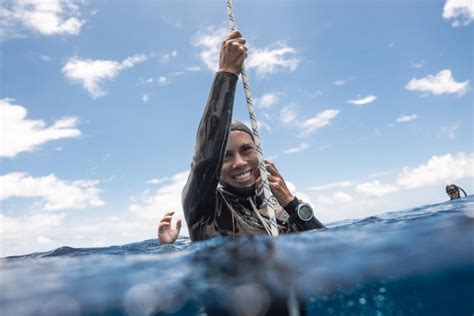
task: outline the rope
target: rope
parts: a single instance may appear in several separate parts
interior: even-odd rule
[[[256,146],[260,172],[261,175],[264,193],[264,203],[266,204],[270,227],[270,235],[274,237],[278,235],[278,231],[274,207],[276,203],[276,199],[272,194],[268,182],[268,178],[263,156],[263,151],[261,147],[261,144],[253,102],[252,94],[250,88],[248,77],[244,67],[243,66],[241,72],[249,117]],[[290,287],[287,303],[289,314],[291,316],[300,316],[298,303],[294,289]],[[233,8],[232,0],[227,0],[227,10],[229,23],[232,31],[236,31],[237,29]],[[258,210],[256,215],[259,215]],[[254,207],[253,202],[252,205]]]
[[[264,193],[264,202],[267,208],[267,212],[269,217],[269,221],[272,237],[278,236],[278,231],[274,207],[276,204],[276,199],[272,194],[268,182],[268,178],[263,156],[263,152],[260,139],[255,111],[247,73],[243,66],[241,72],[243,83],[247,106],[249,114],[251,126],[254,137],[257,153],[260,172]],[[237,29],[233,8],[232,0],[227,0],[227,10],[229,23],[232,31],[236,31]]]

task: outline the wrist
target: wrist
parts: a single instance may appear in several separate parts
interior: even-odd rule
[[[236,76],[239,76],[240,72],[240,70],[235,68],[222,67],[218,69],[217,73],[227,73],[232,74]]]
[[[290,215],[295,215],[296,213],[296,209],[299,204],[300,204],[300,200],[295,196],[292,196],[292,198],[284,207],[285,211]]]

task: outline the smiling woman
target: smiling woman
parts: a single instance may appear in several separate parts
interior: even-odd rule
[[[215,78],[207,105],[201,120],[197,135],[196,149],[189,178],[183,192],[183,208],[192,241],[201,240],[223,235],[243,235],[272,234],[270,226],[270,216],[263,202],[261,178],[256,146],[250,129],[240,122],[231,122],[236,83],[246,54],[245,40],[236,30],[223,43],[220,56],[220,66]],[[325,227],[313,216],[311,207],[291,194],[282,176],[273,163],[265,161],[268,177],[268,184],[278,203],[274,206],[278,232],[286,233]]]
[[[226,1],[162,1],[0,0],[1,83],[0,108],[1,256],[48,250],[62,246],[81,247],[127,243],[153,237],[159,221],[168,210],[175,211],[174,218],[183,220],[181,193],[187,179],[197,130],[212,77],[217,70],[221,46],[229,31],[225,21]],[[275,161],[285,180],[273,170],[272,187],[281,189],[281,206],[289,200],[284,184],[316,209],[314,213],[324,223],[352,218],[363,218],[394,209],[404,209],[450,199],[443,190],[446,184],[455,182],[469,193],[474,191],[472,140],[472,28],[474,24],[472,1],[239,1],[234,9],[241,28],[245,31],[248,50],[245,65],[252,84],[256,112],[265,153]],[[203,213],[194,213],[193,202],[185,207],[192,231],[200,229],[198,223],[208,221],[211,233],[193,238],[211,238],[214,221],[220,229],[215,236],[232,232],[232,209],[246,214],[245,221],[234,215],[235,233],[267,233],[248,200],[238,195],[259,179],[246,159],[246,148],[233,153],[234,167],[226,180],[226,145],[230,150],[233,132],[226,128],[232,119],[249,120],[242,89],[236,94],[231,116],[225,113],[231,106],[210,108],[203,120],[200,140],[205,141],[195,158],[194,172],[203,174],[203,179],[193,174],[195,203],[202,201]],[[215,81],[230,93],[214,90],[212,97],[233,98],[233,76],[230,69],[217,75]],[[243,49],[242,43],[227,40],[228,48]],[[256,225],[261,229],[239,229],[240,221],[244,227]],[[241,210],[236,195],[248,211]],[[253,203],[259,209],[260,197]],[[186,225],[181,236],[188,236]]]

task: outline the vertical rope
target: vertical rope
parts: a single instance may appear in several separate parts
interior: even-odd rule
[[[276,199],[272,194],[268,182],[268,178],[263,156],[263,152],[260,139],[255,111],[247,73],[243,66],[241,72],[249,117],[257,151],[258,162],[264,193],[264,203],[266,204],[272,236],[278,236],[278,231],[274,207],[276,203]],[[227,0],[227,10],[229,23],[232,31],[236,31],[237,29],[233,8],[232,0]]]

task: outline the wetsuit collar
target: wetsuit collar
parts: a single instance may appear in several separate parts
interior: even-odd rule
[[[250,197],[254,197],[257,207],[261,206],[263,202],[263,189],[259,192],[257,192],[256,187],[255,185],[245,188],[237,188],[229,185],[229,184],[221,182],[220,184],[223,190],[234,197],[240,199],[245,200]]]
[[[256,195],[256,190],[255,185],[251,186],[252,187],[241,188],[237,188],[223,182],[221,182],[222,188],[229,193],[239,198],[246,199],[249,197]]]

